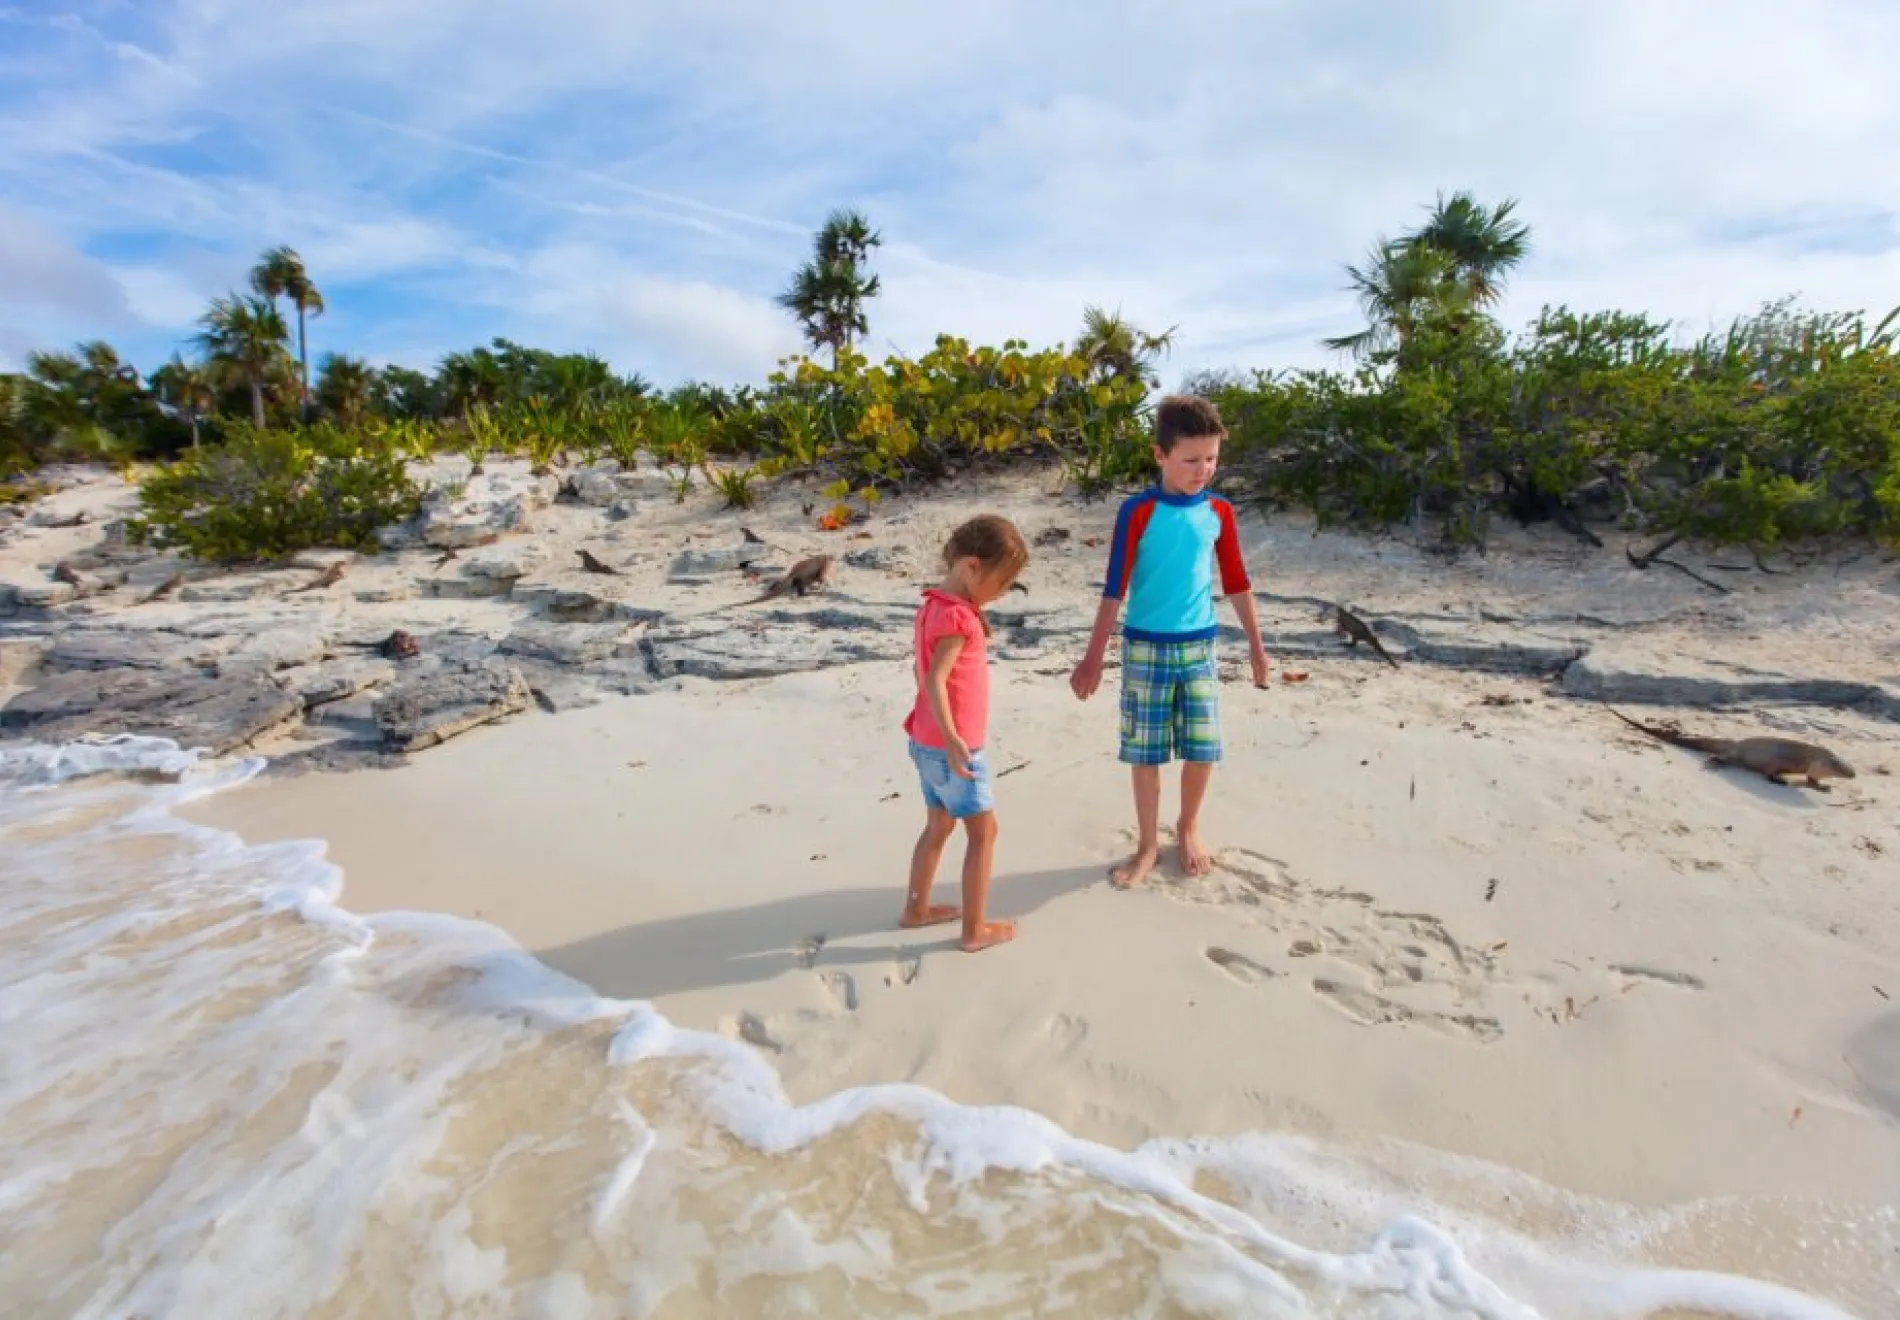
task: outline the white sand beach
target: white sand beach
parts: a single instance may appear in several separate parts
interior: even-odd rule
[[[760,679],[667,678],[649,690],[481,727],[394,768],[263,776],[182,810],[251,843],[321,839],[352,913],[439,912],[491,923],[552,969],[758,1051],[797,1105],[876,1083],[916,1083],[965,1106],[1019,1106],[1121,1151],[1162,1139],[1257,1140],[1269,1178],[1251,1188],[1208,1175],[1203,1186],[1315,1249],[1349,1250],[1397,1214],[1415,1212],[1459,1235],[1479,1269],[1522,1266],[1499,1242],[1523,1239],[1565,1260],[1720,1271],[1779,1284],[1872,1317],[1895,1295],[1900,1245],[1900,790],[1892,723],[1860,711],[1773,700],[1715,710],[1618,707],[1714,734],[1778,728],[1827,742],[1858,770],[1827,793],[1776,785],[1649,740],[1555,679],[1404,658],[1397,670],[1331,644],[1277,651],[1271,688],[1248,686],[1238,645],[1224,699],[1228,749],[1206,811],[1214,874],[1186,880],[1171,860],[1149,885],[1123,893],[1104,877],[1133,839],[1128,778],[1115,753],[1115,674],[1086,705],[1067,690],[1075,634],[1037,640],[1023,622],[1087,617],[1114,506],[1048,498],[1037,481],[1012,479],[948,500],[907,503],[866,525],[887,566],[841,572],[831,592],[783,608],[809,614],[913,597],[946,527],[977,507],[998,509],[1044,540],[997,636],[992,715],[1001,837],[991,909],[1020,923],[1012,945],[966,956],[949,932],[896,930],[905,863],[922,814],[898,726],[911,695],[908,662],[897,654]],[[1248,520],[1248,552],[1272,638],[1315,616],[1309,597],[1350,600],[1476,637],[1562,640],[1558,618],[1609,617],[1590,653],[1668,673],[1803,675],[1892,682],[1892,567],[1875,560],[1835,572],[1825,603],[1813,581],[1755,575],[1733,599],[1543,532],[1449,565],[1395,543]],[[673,611],[746,599],[740,586],[667,585],[662,573],[687,534],[730,540],[740,522],[795,551],[854,544],[813,540],[792,498],[747,516],[691,507],[620,525],[612,544],[626,578],[572,584]],[[346,636],[403,616],[492,628],[507,599],[322,600],[295,606]],[[351,566],[359,585],[418,571],[413,551]],[[593,509],[546,509],[549,563]],[[947,853],[938,901],[953,897],[960,840]],[[1647,1314],[1594,1300],[1574,1314]]]

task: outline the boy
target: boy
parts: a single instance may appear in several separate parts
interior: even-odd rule
[[[1217,568],[1220,593],[1232,601],[1248,641],[1254,684],[1265,687],[1269,667],[1230,503],[1208,493],[1225,431],[1214,405],[1196,396],[1169,396],[1157,408],[1154,455],[1159,471],[1158,485],[1128,498],[1119,509],[1103,595],[1087,650],[1069,680],[1078,699],[1086,700],[1099,688],[1107,644],[1125,596],[1128,608],[1123,637],[1120,760],[1131,765],[1139,833],[1137,852],[1110,875],[1119,888],[1139,884],[1158,862],[1160,767],[1176,755],[1183,763],[1177,835],[1181,868],[1190,876],[1205,875],[1213,865],[1198,836],[1198,815],[1214,766],[1221,756],[1214,591]]]

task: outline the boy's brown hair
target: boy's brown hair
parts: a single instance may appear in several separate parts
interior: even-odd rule
[[[983,514],[969,519],[955,529],[944,547],[943,557],[946,567],[965,557],[975,558],[990,573],[1003,568],[1012,582],[1029,561],[1029,549],[1021,534],[1009,519],[993,514]],[[990,623],[979,606],[977,612],[987,636],[990,632]]]
[[[1175,395],[1162,398],[1157,407],[1155,444],[1164,453],[1171,453],[1176,443],[1182,439],[1225,438],[1226,431],[1215,405],[1206,399],[1195,395]]]

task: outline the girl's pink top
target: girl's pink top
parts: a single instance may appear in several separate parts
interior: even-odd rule
[[[965,642],[947,677],[948,709],[960,740],[973,751],[985,745],[989,690],[985,632],[980,618],[972,602],[936,588],[927,589],[914,620],[913,632],[916,699],[903,727],[912,740],[923,746],[942,749],[946,741],[932,711],[925,688],[932,655],[939,640],[951,636],[961,636]]]

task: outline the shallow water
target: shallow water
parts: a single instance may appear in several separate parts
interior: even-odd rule
[[[0,754],[0,1258],[0,1302],[8,1316],[689,1317],[707,1316],[1610,1317],[1687,1312],[1781,1318],[1890,1315],[1900,1231],[1895,1211],[1757,1205],[1643,1214],[1571,1199],[1519,1176],[1417,1151],[1374,1164],[1357,1153],[1272,1134],[1218,1142],[1157,1142],[1126,1153],[1073,1138],[1031,1112],[960,1106],[914,1086],[862,1088],[791,1108],[768,1065],[743,1044],[674,1028],[645,1004],[603,1000],[531,959],[491,926],[419,913],[356,917],[337,905],[343,879],[314,843],[260,847],[174,819],[168,808],[250,777],[261,762],[202,769],[167,743],[126,739]],[[1802,1280],[1813,1296],[1730,1274],[1650,1268],[1665,1258]],[[93,772],[159,770],[178,782]]]

